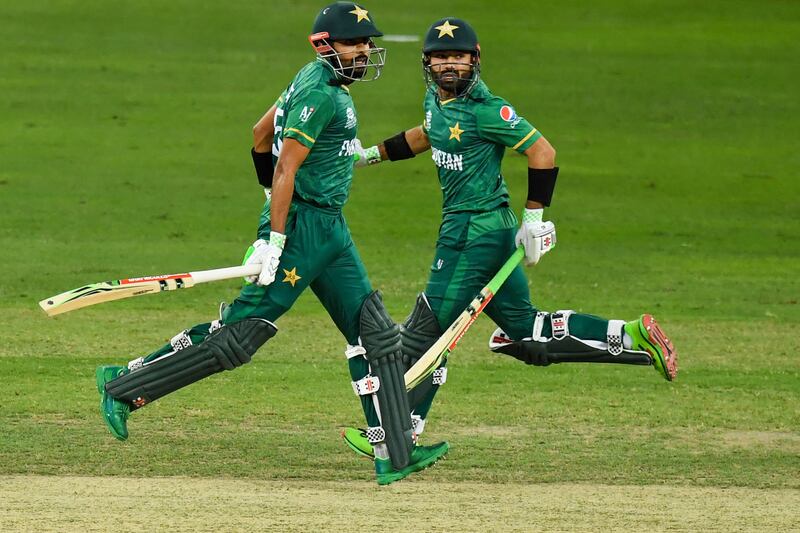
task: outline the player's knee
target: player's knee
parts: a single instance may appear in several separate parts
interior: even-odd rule
[[[410,314],[402,324],[400,330],[404,356],[408,359],[407,363],[412,364],[421,357],[430,346],[442,335],[442,331],[425,293],[419,293],[415,305]]]
[[[231,370],[249,362],[254,354],[264,343],[275,335],[277,331],[276,326],[267,320],[258,318],[249,318],[230,324],[226,324],[210,335],[204,342],[224,370]]]

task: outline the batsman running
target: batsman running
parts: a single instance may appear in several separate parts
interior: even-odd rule
[[[96,376],[104,420],[114,436],[122,441],[128,438],[127,421],[130,413],[165,395],[223,370],[232,370],[249,362],[257,350],[277,333],[276,320],[290,309],[303,290],[310,286],[348,343],[347,354],[352,379],[362,396],[378,484],[388,484],[430,466],[449,450],[446,441],[432,446],[416,446],[405,387],[399,326],[391,320],[377,291],[373,291],[342,212],[351,184],[358,121],[349,86],[354,82],[378,79],[385,61],[385,49],[376,47],[372,38],[382,36],[367,8],[351,2],[330,4],[318,14],[309,39],[317,58],[303,67],[274,104],[255,125],[252,154],[258,178],[267,195],[255,241],[246,255],[245,263],[263,265],[230,306],[221,306],[219,319],[180,332],[166,345],[123,366],[99,366]]]
[[[534,265],[556,245],[555,224],[543,220],[543,208],[550,205],[558,173],[555,161],[556,152],[546,138],[502,98],[493,94],[480,76],[481,52],[476,32],[465,20],[445,17],[431,24],[424,41],[422,64],[427,87],[422,125],[402,132],[380,144],[365,149],[359,146],[356,167],[407,159],[430,149],[443,194],[443,215],[428,283],[401,329],[404,356],[413,362],[420,357],[520,245],[524,246],[526,266]],[[532,307],[525,271],[518,265],[484,311],[499,326],[488,341],[491,351],[511,355],[527,364],[540,366],[569,362],[612,363],[653,366],[664,379],[674,380],[678,371],[675,348],[649,313],[633,321],[611,320],[567,310],[548,312]],[[528,195],[520,226],[511,208],[508,191],[500,168],[506,147],[527,157]],[[408,393],[417,434],[422,433],[437,388],[446,381],[446,360],[433,376]],[[371,457],[372,451],[362,429],[348,428],[343,435],[347,443],[357,452]]]

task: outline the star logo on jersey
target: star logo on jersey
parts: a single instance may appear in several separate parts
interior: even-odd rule
[[[290,270],[282,269],[286,277],[281,281],[289,283],[294,287],[298,280],[303,278],[296,273],[296,267],[294,267]]]
[[[454,30],[459,28],[459,26],[451,25],[448,19],[442,25],[434,27],[439,31],[438,38],[441,38],[446,35],[452,38],[455,38],[454,34]]]
[[[455,139],[459,142],[461,142],[460,136],[465,131],[461,129],[460,128],[459,122],[456,122],[455,126],[447,128],[450,130],[450,135],[449,140]]]
[[[371,21],[368,16],[368,11],[355,4],[354,5],[355,10],[349,11],[350,14],[354,14],[357,18],[357,23],[359,23],[363,20]]]

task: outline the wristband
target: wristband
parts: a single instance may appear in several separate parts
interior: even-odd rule
[[[251,152],[259,184],[266,189],[272,187],[273,176],[274,172],[273,158],[271,152],[257,152],[252,147]]]
[[[387,156],[390,161],[396,161],[416,157],[407,141],[404,131],[392,137],[386,139],[383,143]]]
[[[528,168],[528,200],[540,203],[545,206],[550,206],[553,193],[559,168],[555,167],[550,169],[538,169]]]

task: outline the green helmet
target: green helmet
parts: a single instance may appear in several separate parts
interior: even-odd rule
[[[429,29],[424,40],[423,53],[428,54],[435,51],[462,51],[479,54],[480,48],[476,32],[467,22],[461,19],[451,17],[447,17],[434,22]]]
[[[368,11],[363,7],[352,2],[336,2],[322,9],[315,19],[309,39],[319,58],[328,62],[340,78],[346,83],[354,81],[371,81],[378,78],[385,63],[385,48],[377,48],[371,38],[384,36],[382,32],[376,27]],[[332,43],[336,41],[357,40],[368,39],[369,49],[365,60],[357,58],[343,63],[340,53],[336,52]]]
[[[439,89],[458,97],[467,97],[480,79],[480,47],[476,33],[470,25],[462,19],[447,17],[433,23],[426,34],[424,43],[422,60],[424,75],[428,89],[437,94]],[[456,70],[464,66],[453,63],[438,63],[435,72],[431,67],[431,54],[446,51],[470,52],[470,72],[468,77],[464,77]]]

